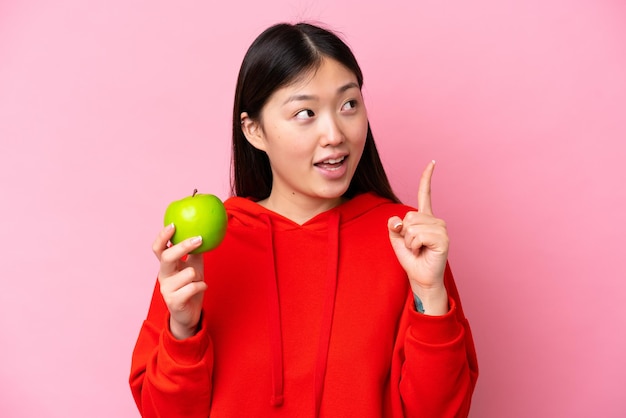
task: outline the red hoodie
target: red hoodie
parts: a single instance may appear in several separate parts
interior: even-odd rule
[[[464,316],[450,269],[446,269],[445,283],[449,294],[450,312],[440,318],[416,313],[408,280],[390,245],[387,227],[387,219],[395,214],[401,217],[412,208],[391,202],[371,194],[363,194],[310,220],[301,226],[244,198],[229,198],[225,204],[229,217],[226,238],[218,248],[205,254],[205,279],[209,287],[205,293],[200,332],[187,340],[175,340],[168,329],[168,312],[157,286],[133,354],[130,381],[133,396],[143,417],[377,417],[467,417],[478,372],[475,351],[468,323]]]

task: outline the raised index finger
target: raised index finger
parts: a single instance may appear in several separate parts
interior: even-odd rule
[[[435,166],[435,160],[432,160],[428,165],[422,174],[419,185],[418,194],[418,210],[421,212],[432,215],[431,192],[431,181]]]

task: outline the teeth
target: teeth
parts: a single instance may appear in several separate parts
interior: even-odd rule
[[[345,158],[346,157],[342,157],[338,159],[334,159],[324,160],[323,163],[326,164],[335,164],[340,162],[344,160]]]

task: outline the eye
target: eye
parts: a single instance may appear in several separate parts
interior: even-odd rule
[[[347,101],[342,107],[342,110],[351,110],[357,107],[357,100],[353,100],[355,99]]]
[[[312,110],[308,109],[303,109],[296,113],[295,118],[298,119],[307,119],[311,118],[315,116],[315,114]]]

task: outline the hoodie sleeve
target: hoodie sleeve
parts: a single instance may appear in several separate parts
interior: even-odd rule
[[[442,316],[426,316],[415,311],[412,294],[408,299],[403,316],[394,359],[396,363],[403,416],[408,417],[428,417],[439,418],[468,416],[472,396],[478,375],[478,368],[476,354],[469,324],[463,313],[458,294],[450,268],[446,266],[445,282],[449,297],[450,309],[448,313]]]
[[[209,417],[211,397],[211,379],[213,363],[213,354],[212,345],[203,316],[199,332],[193,337],[177,341],[169,331],[169,313],[156,284],[148,315],[142,326],[133,352],[129,382],[133,396],[142,417],[171,417],[175,416],[196,417]]]

